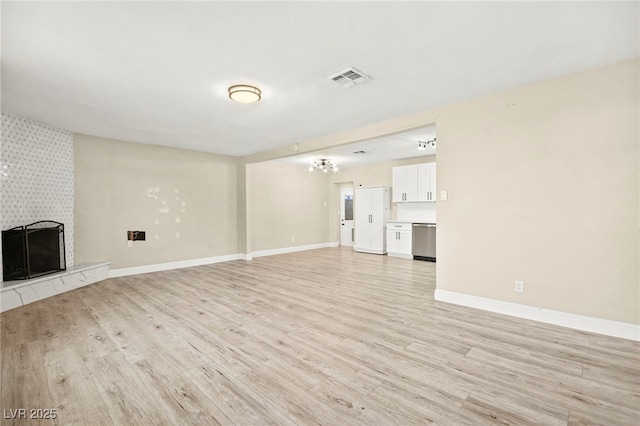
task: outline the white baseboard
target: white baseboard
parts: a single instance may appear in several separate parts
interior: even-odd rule
[[[413,255],[411,254],[406,254],[390,252],[386,252],[389,257],[394,257],[413,260]]]
[[[323,243],[300,246],[282,248],[276,249],[257,251],[251,253],[252,257],[259,257],[290,253],[302,251],[318,249],[322,248],[339,247],[339,240],[334,242]]]
[[[179,261],[133,267],[116,269],[109,270],[109,278],[113,278],[131,275],[168,270],[205,265],[229,261],[243,259],[245,255],[236,254],[213,257],[202,258]]]
[[[109,278],[113,278],[131,275],[162,271],[217,263],[236,260],[245,260],[249,261],[256,257],[268,256],[329,247],[337,247],[340,242],[330,242],[317,244],[276,249],[260,251],[244,254],[235,254],[212,257],[194,259],[141,266],[109,270]]]
[[[469,307],[506,315],[557,325],[569,328],[638,341],[640,341],[640,325],[609,320],[526,305],[475,296],[446,290],[436,289],[434,295],[435,300]]]
[[[360,247],[354,245],[353,248],[354,251],[359,252],[366,253],[377,254],[386,255],[388,251],[384,250],[372,250],[368,248],[364,248]]]

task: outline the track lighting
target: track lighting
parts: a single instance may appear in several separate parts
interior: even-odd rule
[[[427,147],[430,147],[435,148],[436,142],[436,138],[433,139],[428,141],[418,141],[418,150],[423,151],[427,149]]]

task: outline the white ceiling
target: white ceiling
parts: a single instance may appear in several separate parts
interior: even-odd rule
[[[251,154],[368,125],[499,90],[639,56],[639,2],[468,2],[5,2],[1,2],[2,111],[48,123],[70,131],[138,142],[170,146],[238,156]],[[227,87],[240,83],[256,84],[263,90],[263,101],[250,105],[238,104],[227,99]],[[331,75],[352,66],[373,77],[369,82],[346,89],[327,79]]]
[[[330,160],[340,168],[355,167],[395,160],[399,160],[436,155],[437,143],[435,147],[428,145],[425,150],[418,150],[418,141],[426,142],[436,139],[436,126],[429,126],[397,134],[333,147],[309,153],[281,158],[277,161],[309,167],[312,162],[322,159]]]

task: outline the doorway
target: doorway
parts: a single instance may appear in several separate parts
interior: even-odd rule
[[[341,188],[340,191],[340,246],[353,246],[354,240],[353,195],[353,189],[347,188]]]

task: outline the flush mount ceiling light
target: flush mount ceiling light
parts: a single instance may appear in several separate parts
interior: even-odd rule
[[[334,163],[326,159],[320,159],[322,160],[314,161],[309,167],[309,171],[312,172],[315,170],[322,170],[324,174],[330,172],[328,171],[333,171],[334,173],[338,172],[338,166]]]
[[[428,141],[418,141],[418,150],[422,151],[427,149],[426,148],[429,146],[433,148],[435,148],[436,138],[433,139]]]
[[[261,99],[261,91],[259,88],[249,85],[235,85],[228,88],[228,90],[230,99],[241,103],[255,103]]]

